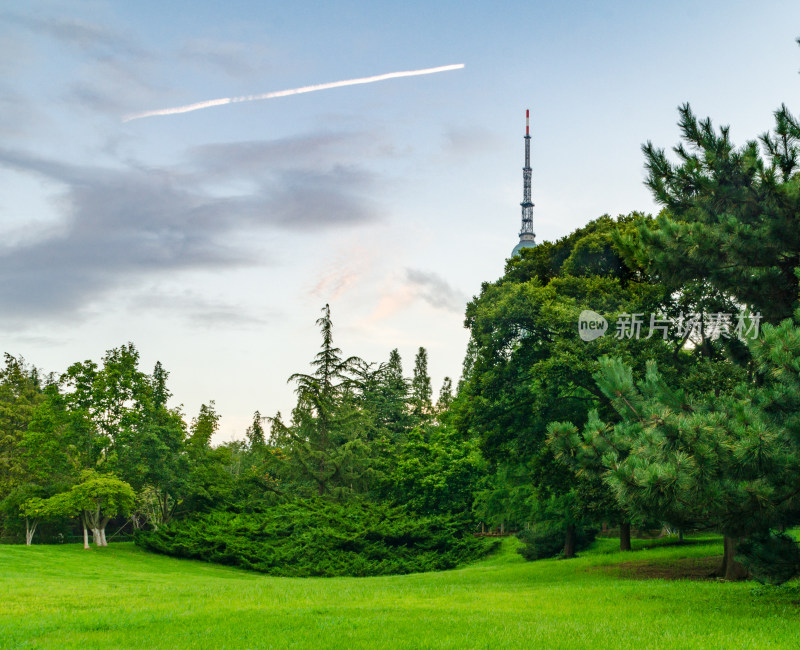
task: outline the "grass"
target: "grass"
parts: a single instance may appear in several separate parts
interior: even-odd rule
[[[515,551],[516,539],[507,538],[498,553],[473,565],[447,572],[372,578],[274,578],[231,568],[149,554],[126,542],[84,552],[80,545],[46,546],[0,546],[0,648],[252,648],[256,647],[337,648],[796,648],[800,634],[800,584],[768,589],[752,583],[650,579],[642,580],[636,567],[677,566],[721,553],[720,540],[700,540],[680,548],[636,541],[637,552],[624,554],[615,551],[616,540],[600,540],[579,559],[526,562]]]

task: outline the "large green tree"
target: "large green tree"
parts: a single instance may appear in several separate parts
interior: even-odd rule
[[[663,150],[649,142],[643,147],[648,174],[647,184],[664,209],[654,224],[641,224],[638,258],[655,277],[671,286],[680,288],[692,283],[703,282],[761,313],[766,321],[774,323],[792,315],[798,300],[796,269],[800,263],[800,229],[797,224],[800,213],[800,124],[785,106],[775,111],[775,129],[739,147],[733,145],[729,127],[714,128],[710,119],[698,120],[687,103],[679,108],[682,141],[673,149],[679,160],[672,162]]]
[[[800,523],[800,328],[788,318],[777,327],[765,326],[763,340],[751,344],[758,376],[741,381],[733,390],[719,393],[709,392],[696,396],[671,388],[658,371],[654,362],[649,362],[644,379],[635,382],[632,368],[618,359],[602,359],[595,380],[619,416],[614,424],[605,421],[594,410],[582,430],[570,423],[552,424],[551,431],[562,443],[563,449],[594,456],[606,469],[604,477],[622,505],[646,518],[657,518],[676,528],[709,528],[725,535],[723,564],[719,573],[729,580],[746,576],[745,568],[736,560],[737,546],[744,538],[750,543],[745,553],[765,578],[781,582],[796,574],[800,567],[800,550],[781,532]],[[762,562],[765,549],[769,555],[775,547],[782,549],[782,556]]]
[[[483,454],[503,477],[518,484],[495,488],[527,500],[530,519],[511,523],[519,526],[534,518],[536,503],[548,503],[548,519],[561,506],[567,556],[574,545],[578,523],[588,517],[602,517],[628,523],[626,512],[601,512],[600,504],[614,505],[606,489],[556,460],[546,443],[547,425],[554,420],[571,419],[583,423],[592,409],[604,405],[605,398],[592,379],[600,357],[613,352],[642,369],[647,358],[658,358],[668,371],[688,362],[680,351],[683,343],[669,330],[651,330],[649,318],[641,327],[639,338],[615,335],[617,319],[633,314],[669,316],[678,308],[668,290],[650,281],[641,267],[625,255],[617,243],[618,230],[633,232],[646,217],[636,214],[617,219],[602,217],[557,242],[541,244],[508,261],[505,275],[495,283],[484,284],[480,295],[468,305],[466,322],[475,345],[468,380],[462,385],[453,420],[465,436],[478,436]],[[610,325],[606,335],[591,341],[580,340],[578,320],[584,309],[604,315]],[[508,512],[519,512],[525,509],[506,503]],[[482,502],[491,503],[484,490]]]
[[[37,370],[27,366],[24,360],[6,353],[4,357],[4,366],[0,371],[0,501],[9,494],[18,484],[26,482],[25,470],[20,448],[20,444],[24,434],[33,418],[36,407],[43,399],[41,382]]]

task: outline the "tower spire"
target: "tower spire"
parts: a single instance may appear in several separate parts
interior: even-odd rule
[[[520,249],[530,247],[536,246],[535,238],[535,234],[533,230],[533,209],[534,205],[532,201],[531,182],[532,170],[530,166],[530,140],[531,142],[529,119],[529,109],[526,109],[526,132],[524,137],[525,147],[525,165],[523,168],[523,200],[521,203],[522,214],[520,235],[520,241],[514,249],[511,256],[513,256],[519,253]]]

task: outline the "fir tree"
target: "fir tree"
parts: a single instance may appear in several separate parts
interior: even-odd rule
[[[431,381],[428,371],[428,358],[427,351],[424,347],[420,347],[415,358],[415,363],[411,387],[411,394],[412,414],[420,421],[424,421],[428,419],[432,412],[432,392]]]

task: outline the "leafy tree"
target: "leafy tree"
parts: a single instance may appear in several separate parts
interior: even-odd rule
[[[181,506],[182,513],[205,512],[220,507],[224,507],[228,502],[232,491],[234,478],[228,468],[232,465],[233,450],[227,446],[211,447],[211,438],[219,430],[220,415],[216,412],[214,400],[201,405],[197,416],[193,418],[190,427],[190,432],[185,444],[188,467],[184,497]]]
[[[5,353],[5,365],[0,371],[0,501],[9,494],[16,486],[26,482],[26,473],[21,455],[20,444],[25,432],[33,417],[36,408],[43,398],[39,375],[35,369],[27,367],[23,359]]]
[[[411,431],[406,438],[391,450],[391,462],[387,470],[386,481],[389,487],[385,497],[396,503],[406,505],[415,512],[423,514],[448,513],[469,516],[472,510],[475,488],[479,478],[485,471],[476,440],[466,440],[451,426],[443,424],[430,424],[418,427]]]
[[[506,512],[529,513],[526,518],[508,523],[516,527],[529,524],[538,511],[536,503],[551,503],[547,516],[551,522],[556,508],[561,507],[565,547],[569,552],[576,531],[570,522],[580,521],[591,512],[598,512],[599,504],[614,503],[607,490],[596,484],[590,486],[570,468],[557,461],[546,443],[547,425],[554,420],[573,419],[581,423],[605,400],[592,378],[600,357],[614,351],[641,368],[647,358],[659,358],[667,371],[687,362],[679,352],[681,345],[669,333],[666,342],[659,332],[647,339],[648,327],[642,328],[640,338],[616,338],[613,329],[605,336],[586,343],[578,338],[578,320],[582,310],[591,309],[605,316],[612,327],[619,314],[672,312],[676,305],[666,289],[650,282],[642,269],[627,257],[614,238],[618,230],[633,231],[644,216],[635,214],[615,220],[604,216],[559,241],[527,250],[508,261],[505,275],[493,284],[484,284],[480,295],[468,305],[466,324],[470,327],[474,348],[469,375],[454,406],[453,421],[464,437],[478,437],[483,454],[501,476],[523,482],[503,488]],[[624,525],[625,512],[606,513]],[[508,505],[507,498],[524,499],[519,505]],[[492,503],[484,492],[481,503]]]
[[[92,532],[94,542],[96,546],[108,546],[105,530],[108,523],[113,517],[130,514],[135,502],[135,493],[129,484],[111,475],[101,475],[91,471],[84,471],[79,482],[68,491],[60,493],[44,501],[39,499],[28,502],[28,513],[46,516],[79,516],[83,526],[84,548],[89,549],[88,530]]]

